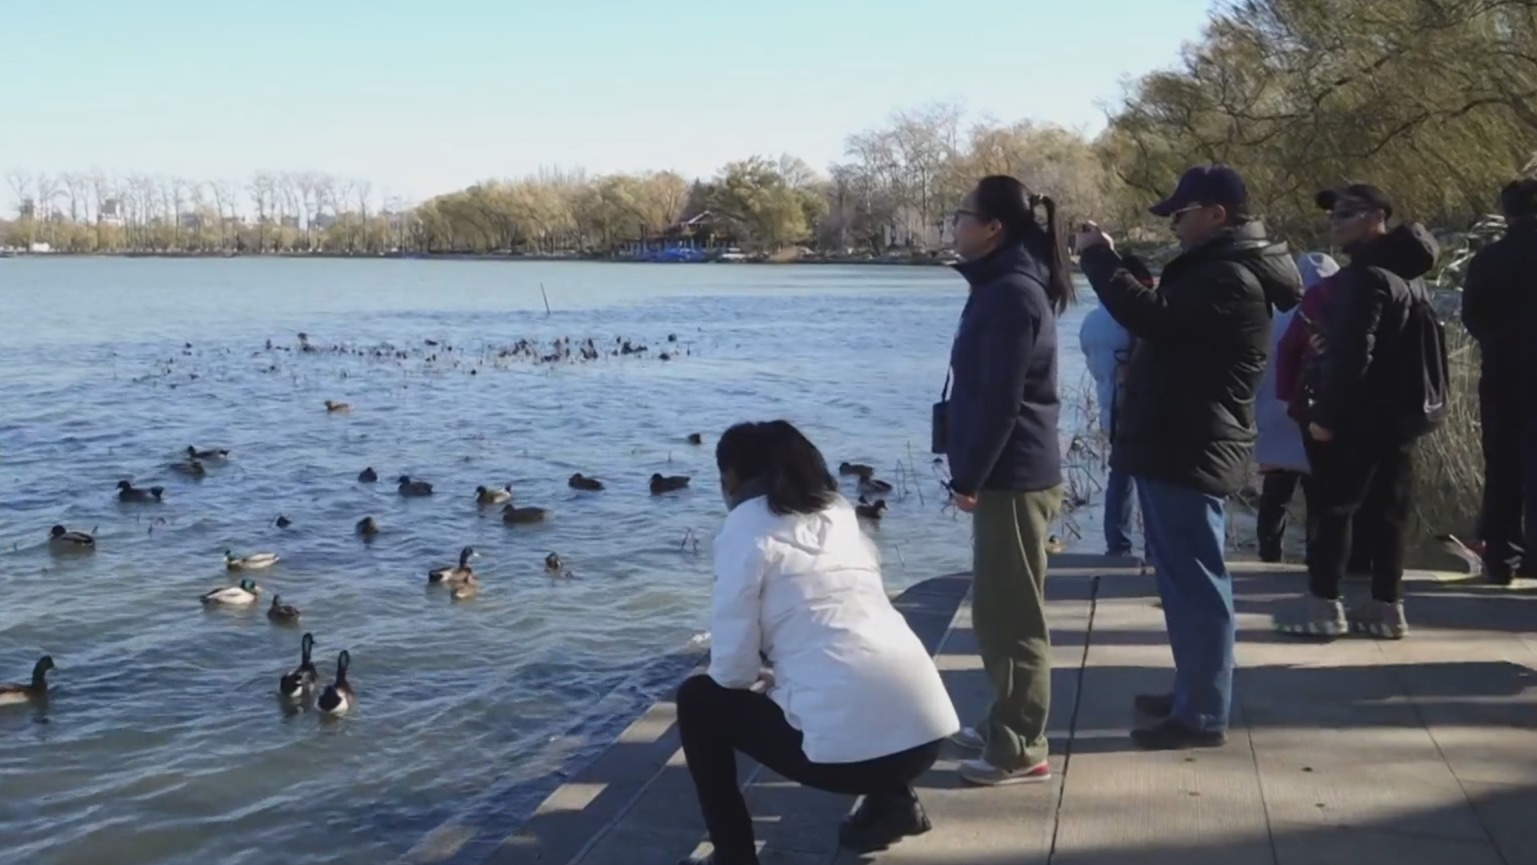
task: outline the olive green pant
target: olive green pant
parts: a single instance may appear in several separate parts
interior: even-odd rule
[[[994,688],[994,698],[984,721],[976,726],[986,743],[983,758],[998,769],[1011,770],[1031,767],[1047,759],[1049,749],[1046,731],[1050,702],[1051,644],[1045,609],[1048,527],[1062,506],[1063,492],[1061,485],[1039,492],[980,491],[974,515],[974,552],[972,605],[973,626],[984,668]]]

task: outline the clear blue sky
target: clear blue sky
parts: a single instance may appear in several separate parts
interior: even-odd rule
[[[1097,131],[1126,77],[1174,63],[1182,43],[1199,35],[1210,0],[960,0],[953,5],[909,0],[781,0],[755,3],[688,0],[285,0],[3,0],[0,27],[10,83],[0,104],[0,169],[138,171],[244,181],[254,169],[314,170],[371,180],[375,188],[417,200],[489,177],[520,176],[543,165],[582,166],[593,172],[667,168],[699,177],[731,159],[791,152],[820,169],[841,156],[845,135],[882,122],[893,110],[937,100],[959,100],[972,112],[1009,120],[1028,117]],[[0,200],[10,206],[11,192],[0,182]]]

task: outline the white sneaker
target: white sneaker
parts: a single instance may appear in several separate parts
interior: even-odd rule
[[[983,751],[986,744],[984,737],[976,728],[967,726],[963,728],[949,737],[950,741],[963,748],[974,751]]]

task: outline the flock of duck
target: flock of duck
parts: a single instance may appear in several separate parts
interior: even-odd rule
[[[294,708],[311,704],[321,715],[343,716],[355,705],[356,695],[347,677],[351,654],[345,649],[338,654],[334,678],[324,686],[312,659],[314,636],[307,632],[302,635],[300,664],[280,676],[277,694]],[[470,562],[479,554],[469,546],[462,548],[456,564],[428,570],[427,585],[444,587],[455,602],[477,595],[480,582]],[[860,496],[854,510],[862,519],[879,520],[888,508],[884,498],[869,499],[892,491],[892,484],[875,477],[873,466],[844,462],[839,465],[839,475],[856,477]],[[543,522],[548,512],[544,507],[514,505],[511,483],[498,487],[479,485],[473,493],[479,507],[501,506],[501,519],[508,526]],[[29,683],[0,684],[0,705],[45,702],[48,696],[48,674],[56,667],[50,655],[38,658]],[[264,590],[251,576],[242,576],[237,583],[212,589],[198,598],[205,607],[249,607],[258,601]],[[97,551],[96,535],[56,525],[49,531],[48,548],[55,555],[89,554]],[[185,458],[171,464],[172,470],[195,478],[208,474],[207,463],[229,460],[229,449],[200,449],[188,445]],[[281,560],[276,552],[255,552],[240,556],[227,549],[223,561],[228,572],[241,574],[268,569]],[[160,504],[166,491],[161,486],[137,487],[126,479],[116,485],[118,502],[125,504]],[[276,625],[297,625],[303,613],[274,593],[266,616]],[[653,474],[648,481],[649,494],[658,496],[688,488],[690,476]],[[425,497],[434,495],[433,484],[401,474],[395,482],[401,497]],[[577,491],[598,492],[607,488],[600,479],[579,472],[569,476],[568,485]],[[367,542],[380,533],[379,523],[371,514],[356,522],[355,532]],[[556,575],[567,575],[558,553],[551,552],[544,558],[545,569]],[[378,483],[379,474],[369,466],[356,477],[360,483]],[[346,404],[326,401],[327,412],[346,412]],[[291,525],[291,519],[280,513],[275,522],[280,529]],[[686,437],[689,444],[703,445],[703,437],[696,432]]]

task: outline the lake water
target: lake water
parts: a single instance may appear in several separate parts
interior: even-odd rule
[[[47,711],[0,707],[0,863],[56,864],[377,863],[399,855],[441,822],[470,813],[515,824],[568,768],[588,758],[660,686],[674,681],[706,621],[710,540],[723,513],[712,461],[717,434],[734,421],[786,417],[801,426],[830,459],[871,463],[899,488],[885,521],[869,530],[883,552],[890,589],[969,565],[969,523],[947,511],[928,449],[928,420],[965,290],[957,274],[938,268],[379,261],[38,259],[0,260],[0,681],[24,681],[43,651],[58,662]],[[339,723],[282,711],[274,697],[278,676],[295,665],[302,631],[316,635],[316,663],[328,680],[339,649],[350,649],[358,706]],[[280,563],[254,575],[267,593],[248,611],[204,610],[198,596],[233,581],[220,560],[225,549],[279,552]],[[461,604],[424,585],[427,569],[451,563],[465,544],[480,550],[481,596]],[[509,527],[472,502],[475,486],[512,484],[518,504],[550,508],[545,525]],[[548,348],[559,337],[592,338],[605,352],[597,361],[543,364],[503,353],[520,339]],[[231,458],[195,481],[167,469],[187,445],[231,448]],[[43,541],[52,524],[98,533],[97,554],[56,559]],[[1064,391],[1083,386],[1076,307],[1062,323]],[[160,505],[119,505],[113,485],[121,479],[166,488]],[[303,609],[302,628],[273,626],[264,613],[273,592]],[[692,476],[688,491],[653,498],[645,481],[654,472]],[[400,498],[392,479],[403,472],[435,484],[432,498]],[[577,470],[603,479],[604,493],[574,493],[565,479]],[[1101,548],[1092,512],[1075,516],[1089,551]],[[366,544],[353,531],[360,517],[376,515],[383,533]],[[558,551],[571,577],[551,577],[543,560]],[[651,350],[617,357],[606,353],[626,338]],[[350,402],[347,415],[327,414],[325,399]],[[378,485],[355,481],[365,465],[378,469]],[[297,351],[301,330],[320,351]]]

